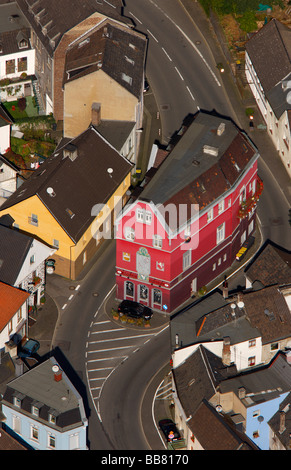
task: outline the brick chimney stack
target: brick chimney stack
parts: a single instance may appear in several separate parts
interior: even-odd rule
[[[96,102],[92,103],[91,111],[92,115],[92,125],[97,126],[99,126],[101,122],[101,103],[97,103]]]

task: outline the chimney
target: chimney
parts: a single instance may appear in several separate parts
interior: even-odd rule
[[[225,337],[223,340],[222,360],[222,362],[227,366],[229,366],[231,362],[231,358],[230,343],[230,339],[229,337]]]
[[[226,276],[225,275],[224,281],[222,287],[223,295],[224,299],[227,299],[228,297],[228,284]]]
[[[97,126],[99,126],[101,122],[101,103],[97,103],[96,102],[92,103],[91,111],[92,115],[92,125]]]
[[[221,122],[218,127],[217,130],[217,135],[220,136],[224,133],[225,129],[225,123]]]
[[[54,375],[54,379],[57,383],[58,382],[62,380],[62,371],[56,363],[52,368]]]

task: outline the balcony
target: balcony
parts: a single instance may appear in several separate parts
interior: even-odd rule
[[[262,180],[258,177],[257,178],[256,190],[255,193],[249,196],[246,200],[241,203],[238,213],[238,218],[242,219],[246,218],[251,211],[256,207],[258,201],[263,190],[263,184]]]

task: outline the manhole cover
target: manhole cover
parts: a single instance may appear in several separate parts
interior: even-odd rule
[[[161,105],[161,109],[164,110],[169,110],[170,108],[171,107],[167,104],[163,104],[165,105]]]
[[[96,293],[91,294],[95,297],[98,297],[99,294],[95,292]]]
[[[282,218],[280,217],[276,217],[278,218],[274,218],[270,219],[270,221],[271,225],[275,226],[282,225]]]
[[[70,286],[69,289],[71,290],[75,290],[75,286]]]
[[[199,40],[195,41],[196,46],[197,45],[200,45],[202,43],[200,42],[202,41]]]

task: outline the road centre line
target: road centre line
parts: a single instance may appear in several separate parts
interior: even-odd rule
[[[157,43],[159,42],[157,38],[155,37],[151,31],[147,29],[148,32],[153,38]]]
[[[203,56],[202,54],[196,46],[185,33],[175,22],[171,17],[162,10],[162,8],[157,5],[153,0],[148,0],[158,9],[159,9],[162,14],[174,25],[185,38],[190,44],[194,49],[196,52],[200,57],[210,72],[219,87],[221,86],[220,82],[219,81],[214,73],[206,60]]]
[[[192,93],[189,87],[187,85],[186,87],[192,99],[195,101],[195,98]]]
[[[130,15],[137,21],[141,24],[142,24],[142,21],[137,18],[132,12],[129,12]]]
[[[184,79],[177,67],[175,67],[175,69],[180,77],[182,81],[183,80],[184,82]]]
[[[171,58],[165,49],[162,47],[163,52],[164,52],[168,59],[172,62],[172,59]]]

